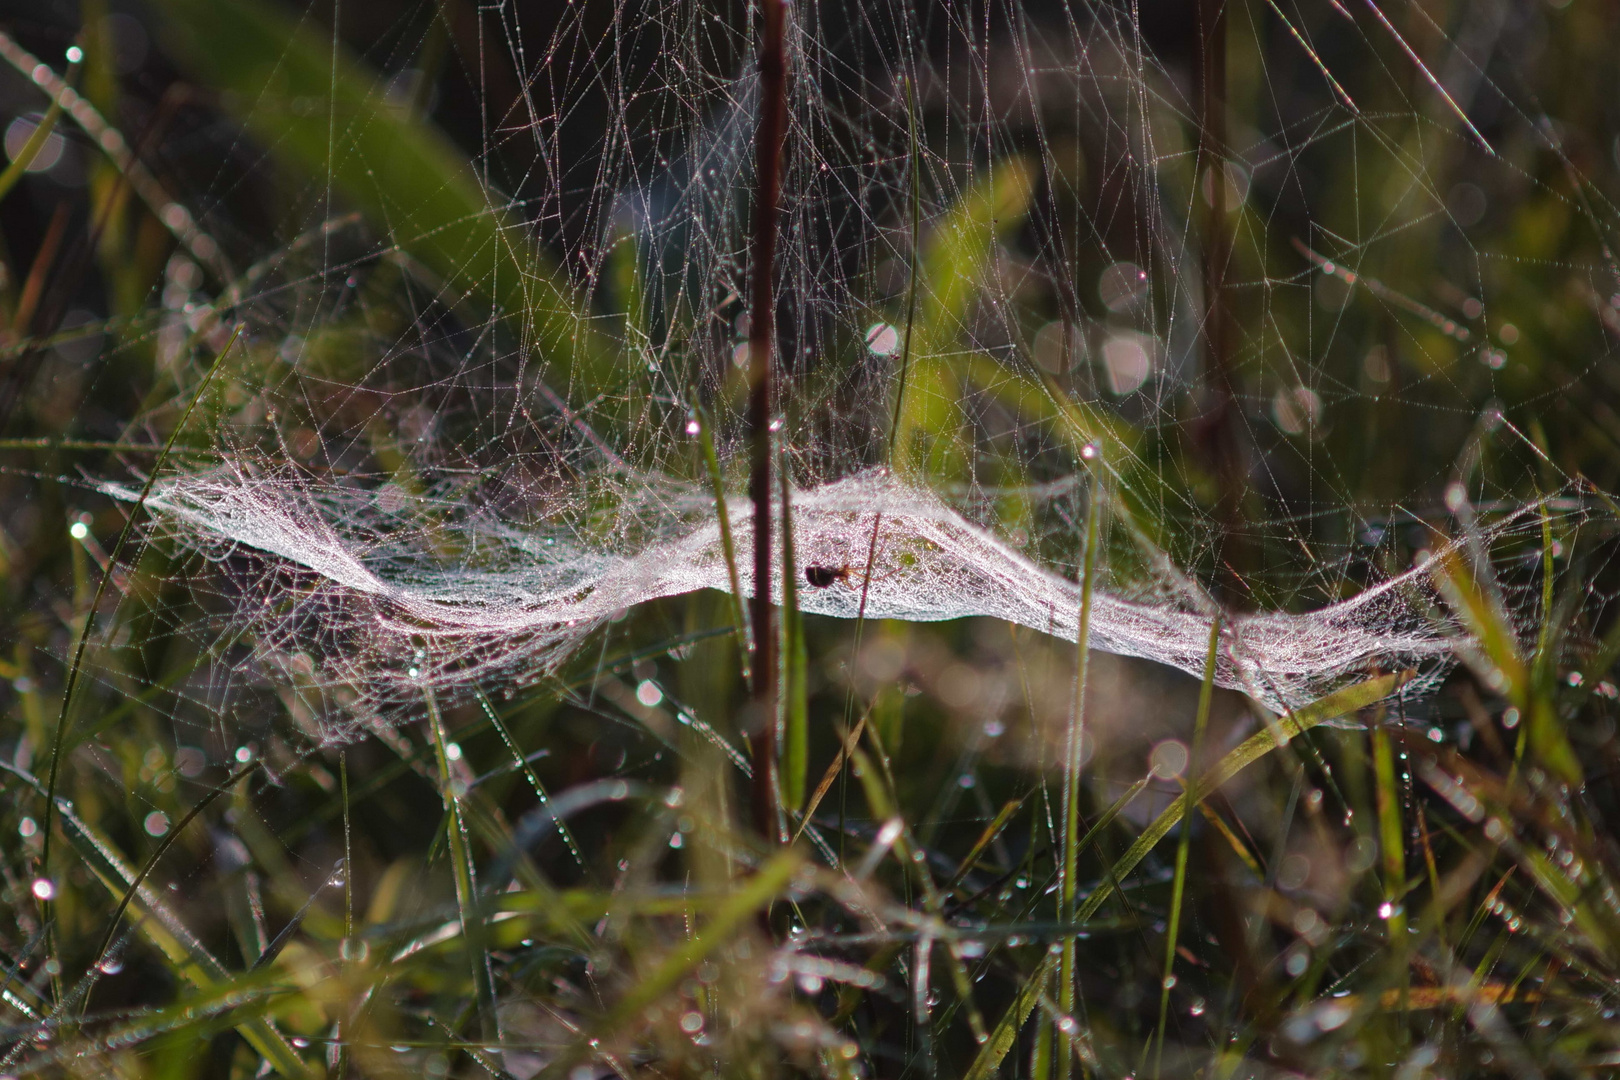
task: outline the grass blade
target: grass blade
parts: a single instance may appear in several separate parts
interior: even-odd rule
[[[743,595],[728,507],[726,500],[723,475],[715,447],[711,420],[707,410],[700,403],[692,406],[693,417],[698,427],[697,437],[716,503],[716,515],[730,588],[730,601],[744,680],[751,680],[750,663],[751,647],[749,639],[748,620],[743,605]]]
[[[1183,817],[1194,795],[1200,798],[1211,793],[1247,766],[1280,746],[1270,728],[1258,732],[1228,753],[1153,821],[1113,866],[1113,874],[1089,895],[1076,912],[1075,922],[1083,922],[1095,914],[1116,886]],[[1371,678],[1346,687],[1280,718],[1278,723],[1283,735],[1290,738],[1325,722],[1360,710],[1386,698],[1414,676],[1415,672],[1405,672]]]
[[[46,789],[42,829],[41,869],[49,877],[52,830],[64,743],[70,727],[72,702],[82,669],[84,656],[95,621],[95,614],[147,500],[151,493],[173,446],[242,330],[239,324],[204,374],[175,427],[170,433],[117,538],[86,614],[64,685],[62,703],[53,739]],[[50,900],[42,901],[43,921],[48,925],[51,921],[49,911]]]
[[[1061,920],[1071,925],[1076,922],[1077,872],[1080,835],[1080,787],[1085,721],[1085,697],[1087,686],[1091,617],[1099,540],[1101,500],[1098,496],[1099,487],[1093,471],[1087,508],[1082,560],[1076,651],[1076,670],[1063,785],[1064,821],[1064,844],[1061,887]],[[1075,938],[1070,934],[1063,938],[1058,996],[1059,1006],[1065,1017],[1074,1014],[1077,975]],[[1073,1059],[1073,1031],[1064,1030],[1059,1034],[1058,1080],[1066,1080],[1071,1075]]]
[[[575,376],[590,385],[610,385],[615,366],[606,342],[574,297],[566,275],[501,208],[501,197],[484,189],[466,155],[439,131],[390,103],[384,84],[358,60],[306,21],[295,22],[264,0],[159,0],[180,56],[203,81],[230,94],[225,100],[242,103],[242,120],[279,158],[330,184],[375,224],[388,229],[392,241],[444,279],[444,296],[480,295],[521,321],[536,354],[575,359]],[[300,104],[321,101],[329,107],[311,111]]]
[[[463,935],[472,965],[472,978],[476,993],[482,1036],[485,1040],[499,1040],[499,1033],[492,973],[485,943],[484,926],[458,786],[453,776],[442,717],[434,695],[429,688],[425,693],[429,723],[435,749],[447,819],[447,832],[458,907]]]
[[[779,471],[782,507],[782,659],[783,672],[781,772],[780,777],[782,803],[790,815],[798,812],[804,804],[807,782],[809,749],[807,683],[808,662],[802,615],[797,602],[798,594],[789,480],[785,467]]]
[[[1177,849],[1166,942],[1155,1053],[1154,1075],[1160,1074],[1177,945],[1184,897],[1191,835],[1191,822],[1184,819]],[[1212,620],[1208,648],[1197,708],[1190,757],[1190,768],[1198,768],[1213,697],[1214,681],[1222,630],[1222,618]],[[1185,797],[1194,805],[1200,805],[1205,793],[1188,790]]]
[[[1049,953],[1024,982],[1019,993],[985,1041],[962,1080],[988,1080],[998,1069],[1015,1042],[1030,1014],[1043,995],[1044,985],[1052,975],[1059,958]]]
[[[26,172],[48,141],[62,112],[62,99],[58,96],[52,100],[47,111],[10,163],[0,175],[0,199],[4,198]],[[70,67],[63,80],[71,83],[77,60]]]
[[[761,87],[760,120],[755,134],[756,182],[751,260],[752,287],[749,339],[749,414],[751,467],[749,493],[753,506],[753,577],[752,622],[755,647],[754,688],[750,725],[754,774],[751,801],[755,827],[764,837],[780,836],[779,792],[776,776],[778,748],[776,744],[777,677],[770,580],[772,561],[771,519],[774,403],[775,298],[774,279],[783,144],[787,129],[785,24],[787,17],[784,0],[761,0],[758,65]]]

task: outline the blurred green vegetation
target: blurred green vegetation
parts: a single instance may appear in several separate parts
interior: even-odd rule
[[[786,563],[783,815],[792,844],[749,831],[745,641],[736,597],[704,592],[629,609],[553,670],[508,672],[380,714],[361,710],[368,673],[317,667],[350,644],[319,607],[343,602],[308,573],[242,547],[185,545],[103,485],[207,466],[323,484],[380,511],[333,523],[333,542],[370,550],[380,521],[410,521],[412,552],[428,563],[482,558],[474,517],[522,534],[566,517],[584,550],[661,539],[650,503],[710,506],[740,497],[752,109],[750,14],[741,2],[291,5],[265,0],[85,2],[5,13],[0,264],[0,1076],[936,1076],[1609,1075],[1619,1062],[1620,887],[1613,489],[1620,485],[1620,270],[1613,259],[1620,183],[1616,8],[1589,0],[1448,0],[1382,11],[1250,4],[1226,14],[1228,144],[1217,169],[1197,153],[1194,11],[1057,4],[799,5],[782,279],[783,473],[802,487],[878,465],[931,489],[1038,563],[1073,577],[1086,521],[1099,523],[1099,589],[1196,611],[1228,651],[1253,613],[1310,610],[1418,565],[1400,625],[1451,633],[1458,665],[1433,692],[1407,693],[1410,672],[1368,670],[1287,713],[1150,663],[1096,653],[1077,680],[1074,646],[984,618],[941,624],[827,620],[797,610],[813,568],[858,591],[864,567]],[[1226,184],[1243,491],[1232,513],[1209,445],[1202,223],[1216,183]],[[1222,612],[1210,594],[1242,550],[1241,595]],[[39,63],[77,88],[49,101]],[[192,220],[220,257],[198,263]]]

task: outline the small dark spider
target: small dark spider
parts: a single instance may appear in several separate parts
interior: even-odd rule
[[[856,588],[851,576],[862,568],[858,565],[846,563],[838,566],[812,565],[807,566],[804,571],[805,579],[812,588],[822,589],[829,588],[836,582],[842,582],[849,588]],[[894,572],[890,570],[890,574],[873,575],[866,579],[868,584],[882,580]],[[881,555],[882,549],[878,548],[874,554],[874,563]]]
[[[848,564],[836,567],[824,566],[807,566],[804,572],[806,581],[814,588],[827,588],[840,581],[848,585],[852,573],[856,568]]]

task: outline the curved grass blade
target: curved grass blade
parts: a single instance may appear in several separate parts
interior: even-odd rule
[[[126,861],[113,844],[80,818],[71,806],[58,802],[58,816],[66,839],[92,874],[112,895],[121,895],[126,887],[135,893],[149,917],[138,920],[139,932],[167,958],[175,972],[192,985],[204,991],[234,977],[148,885],[133,887],[137,873]],[[302,1079],[310,1072],[282,1034],[267,1019],[253,1015],[235,1025],[246,1042],[282,1076]],[[0,768],[23,781],[38,794],[44,795],[44,783],[0,756]]]
[[[1094,890],[1076,912],[1075,920],[1082,923],[1096,913],[1117,885],[1184,816],[1189,805],[1206,796],[1249,765],[1280,746],[1270,728],[1258,732],[1228,753],[1156,818],[1114,865],[1110,876]],[[1409,671],[1366,679],[1328,695],[1279,719],[1278,726],[1285,737],[1290,738],[1325,722],[1367,707],[1386,698],[1416,675]]]
[[[157,847],[142,866],[116,906],[96,953],[95,967],[106,960],[123,917],[136,893],[158,863],[173,845],[189,824],[220,796],[231,790],[239,782],[261,764],[255,759],[233,773],[221,784],[210,790],[166,833]]]
[[[107,570],[102,574],[90,605],[67,673],[61,707],[53,740],[45,794],[46,805],[42,822],[41,869],[48,877],[50,870],[50,847],[63,748],[70,724],[73,696],[78,683],[88,642],[94,626],[96,613],[124,549],[133,533],[135,525],[174,444],[242,331],[240,323],[201,379],[184,412],[167,439],[149,474],[109,556]],[[41,904],[46,908],[42,921],[49,925],[49,900]]]
[[[26,172],[50,137],[63,110],[62,99],[58,97],[53,99],[47,111],[6,169],[0,173],[0,199],[4,198]],[[69,69],[65,81],[71,81],[74,70],[77,66],[76,61]]]
[[[1191,834],[1190,828],[1183,827],[1179,835],[1166,940],[1166,946],[1155,1052],[1154,1075],[1160,1075],[1170,996],[1184,895]],[[1218,617],[1212,621],[1208,648],[1197,707],[1190,760],[1195,768],[1200,757],[1213,697],[1214,680],[1224,620]]]
[[[484,188],[468,158],[444,134],[391,103],[384,84],[360,61],[305,21],[295,21],[263,0],[159,0],[180,56],[197,76],[244,106],[243,122],[280,159],[325,180],[379,227],[386,227],[394,243],[442,277],[445,297],[478,294],[521,322],[535,354],[573,359],[576,380],[586,385],[610,385],[613,356],[577,299],[566,276],[504,209],[499,195]],[[308,101],[324,102],[329,108],[307,109]]]

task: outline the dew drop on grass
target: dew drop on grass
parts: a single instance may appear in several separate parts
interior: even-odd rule
[[[38,877],[31,883],[31,892],[39,901],[48,901],[54,899],[57,891],[54,883],[49,877]]]

